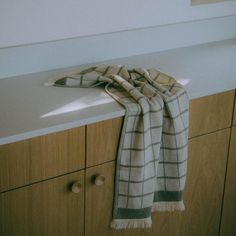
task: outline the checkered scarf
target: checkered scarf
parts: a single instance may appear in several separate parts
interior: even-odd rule
[[[185,184],[187,163],[188,127],[188,111],[189,103],[187,94],[183,87],[173,78],[155,69],[147,69],[137,68],[129,70],[122,66],[112,66],[103,65],[80,71],[70,77],[69,76],[56,81],[54,85],[58,86],[87,87],[92,87],[104,84],[106,92],[124,106],[126,110],[117,156],[113,214],[113,219],[110,226],[117,229],[150,227],[152,223],[151,216],[151,211],[163,211],[184,210],[183,197],[183,192]]]

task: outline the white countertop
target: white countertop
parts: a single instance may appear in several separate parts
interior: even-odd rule
[[[59,75],[63,75],[68,71],[75,70],[75,68],[58,70],[4,79],[0,79],[0,106],[1,110],[0,117],[0,144],[5,144],[33,137],[84,125],[107,119],[123,116],[126,112],[123,108],[100,88],[87,89],[73,88],[46,87],[43,85],[48,79]],[[135,67],[156,68],[175,77],[178,81],[184,85],[191,99],[213,94],[229,90],[236,88],[236,39],[228,40],[183,48],[119,59],[109,61],[110,64],[123,64],[129,67]]]

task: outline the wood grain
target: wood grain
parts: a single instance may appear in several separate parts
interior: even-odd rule
[[[190,138],[193,137],[208,133],[231,126],[232,113],[233,109],[234,94],[234,90],[221,93],[200,98],[192,100],[190,102],[189,121],[190,119],[189,136]]]
[[[229,129],[220,131],[189,140],[189,154],[187,178],[184,199],[186,209],[184,212],[162,213],[155,213],[153,216],[153,227],[152,231],[154,236],[157,231],[159,236],[213,236],[218,235],[223,188],[226,166],[229,136]]]
[[[84,171],[76,172],[76,173],[53,179],[36,184],[0,194],[0,235],[5,236],[40,236],[44,235],[51,236],[72,236],[76,235],[80,236],[84,236],[84,186],[81,187],[81,192],[77,194],[72,193],[69,188],[74,181],[81,181],[82,185],[84,183]]]
[[[218,235],[220,217],[220,213],[223,193],[223,189],[229,142],[230,129],[226,129],[221,131],[190,140],[189,145],[189,152],[188,173],[186,185],[186,212],[184,212],[184,217],[182,223],[182,227],[183,235]]]
[[[218,235],[223,188],[229,138],[229,129],[221,131],[191,139],[189,143],[189,154],[187,180],[186,185],[184,199],[186,210],[182,212],[156,212],[152,214],[153,225],[151,229],[141,229],[123,230],[113,235],[126,236],[175,236],[214,236]]]
[[[225,190],[223,207],[222,220],[221,227],[221,231],[220,235],[223,236],[234,236],[236,231],[236,127],[233,127],[232,131],[231,140],[230,151],[229,156],[227,173],[225,186]]]
[[[87,196],[86,210],[87,214],[86,220],[87,224],[86,228],[89,235],[136,236],[195,236],[214,236],[218,234],[220,219],[221,205],[222,201],[224,180],[226,168],[227,155],[230,129],[226,129],[217,132],[194,138],[189,141],[189,154],[187,180],[184,199],[186,210],[183,212],[171,212],[167,213],[157,212],[152,214],[153,224],[151,229],[140,229],[110,230],[108,223],[102,223],[104,218],[109,219],[111,213],[105,210],[111,206],[109,202],[111,198],[111,193],[104,194],[95,191],[91,183],[91,189]],[[98,172],[91,169],[91,173],[87,177],[87,187],[92,173]],[[95,210],[95,218],[91,219],[92,212],[97,208],[102,210]],[[100,201],[107,206],[100,206]],[[105,168],[104,171],[106,172],[111,168]],[[103,225],[100,229],[96,230],[99,226]]]
[[[112,119],[100,122],[93,124],[87,126],[87,151],[86,166],[89,167],[103,163],[109,161],[115,160],[118,146],[121,128],[123,118],[121,117],[113,119]]]
[[[110,162],[105,164],[90,168],[86,169],[86,195],[85,228],[85,236],[111,236],[111,231],[110,227],[109,227],[112,215],[113,194],[114,188],[114,180],[115,162]],[[94,179],[97,174],[105,176],[105,180],[104,184],[100,186],[96,186],[94,183]]]
[[[65,131],[42,136],[10,144],[0,146],[0,192],[46,179],[52,177],[81,169],[85,167],[85,127],[78,128]]]

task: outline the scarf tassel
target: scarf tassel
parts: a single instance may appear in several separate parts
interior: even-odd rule
[[[141,219],[116,219],[112,220],[111,224],[111,228],[118,229],[124,229],[143,228],[150,228],[152,225],[152,221],[150,216],[149,218]],[[159,202],[154,204],[152,208],[152,212],[158,211],[163,212],[167,212],[179,210],[177,211],[184,211],[185,209],[185,207],[183,201],[178,201],[180,202]]]

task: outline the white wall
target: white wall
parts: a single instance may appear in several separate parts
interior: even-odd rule
[[[12,46],[29,44],[54,40],[78,37],[104,33],[113,32],[174,23],[190,21],[236,14],[236,1],[230,1],[207,5],[195,6],[191,6],[190,0],[98,0],[6,0],[0,0],[0,48],[8,47]]]
[[[221,17],[198,21],[161,26],[136,30],[133,30],[94,36],[81,37],[77,38],[22,46],[5,48],[0,49],[0,79],[8,77],[37,72],[86,64],[95,63],[107,60],[160,51],[215,41],[223,40],[232,38],[236,38],[236,15]]]
[[[227,39],[236,38],[236,1],[227,1],[220,3],[196,6],[191,6],[190,0],[71,0],[0,0],[0,79],[8,77],[60,68],[100,62],[107,60],[160,51],[180,47]]]

